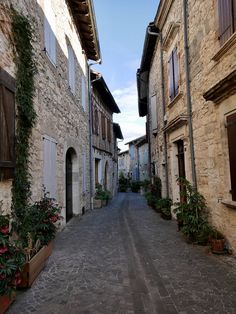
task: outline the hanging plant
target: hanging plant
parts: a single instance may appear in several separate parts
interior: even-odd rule
[[[36,66],[34,61],[32,41],[33,41],[33,33],[31,25],[28,19],[11,7],[12,34],[14,57],[16,68],[16,96],[17,112],[16,135],[16,155],[15,174],[12,187],[12,207],[16,218],[21,219],[24,214],[24,208],[27,206],[30,195],[31,181],[29,170],[29,155],[30,143],[29,141],[32,129],[36,121],[36,114],[33,103],[34,91],[34,76],[36,72]]]

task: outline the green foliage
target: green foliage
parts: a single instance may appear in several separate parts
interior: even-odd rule
[[[15,174],[12,189],[12,206],[17,217],[17,218],[21,219],[23,215],[23,209],[28,203],[29,198],[31,194],[30,189],[31,185],[30,180],[30,175],[28,170],[29,158],[29,140],[32,128],[35,124],[36,118],[36,113],[33,106],[34,88],[34,76],[36,72],[36,68],[33,56],[33,48],[32,46],[33,34],[31,26],[27,18],[20,14],[11,7],[11,16],[12,26],[13,42],[16,70],[16,92],[17,114],[16,137],[16,157]]]
[[[177,219],[182,221],[183,225],[181,229],[184,234],[192,241],[198,241],[198,238],[207,238],[208,234],[209,226],[207,220],[207,208],[205,199],[190,183],[190,182],[183,178],[178,178],[177,181],[179,185],[182,185],[183,189],[182,197],[186,201],[180,202],[175,203],[176,207],[175,207],[174,211],[177,215]]]
[[[129,187],[129,180],[125,177],[123,172],[120,172],[119,179],[119,192],[126,192],[128,187]]]
[[[108,191],[103,189],[102,185],[101,184],[97,184],[96,187],[95,199],[103,200],[107,201],[111,199],[111,193]]]
[[[55,237],[58,226],[58,222],[63,218],[60,215],[61,211],[61,207],[57,204],[53,198],[48,197],[48,193],[44,190],[43,197],[39,201],[25,207],[23,213],[23,218],[17,222],[15,228],[17,231],[19,238],[26,253],[29,260],[43,245],[47,245]]]
[[[25,256],[24,252],[20,249],[19,242],[11,240],[12,234],[12,230],[10,230],[10,225],[9,216],[0,215],[0,295],[6,294],[10,296],[12,292],[20,282],[20,271],[25,261]]]
[[[141,185],[142,184],[138,181],[131,181],[130,188],[131,186],[131,191],[135,193],[138,193],[140,189]]]
[[[140,184],[141,186],[144,190],[144,192],[147,192],[149,188],[150,184],[150,181],[148,180],[142,180],[144,181],[140,181]]]
[[[152,194],[156,196],[157,199],[161,198],[161,194],[162,186],[161,179],[159,177],[155,176],[153,180],[153,182],[150,186],[150,190]]]
[[[164,215],[169,216],[171,215],[171,211],[172,201],[170,198],[160,198],[158,201],[157,199],[156,206],[159,210],[160,208],[160,210]]]

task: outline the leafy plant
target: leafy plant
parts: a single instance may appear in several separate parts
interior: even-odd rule
[[[160,198],[156,203],[156,208],[157,206],[159,210],[160,209],[162,213],[168,216],[171,215],[171,211],[172,201],[170,198]]]
[[[0,295],[8,295],[10,296],[20,282],[20,271],[25,261],[25,256],[24,252],[20,249],[19,242],[11,240],[12,234],[12,230],[10,230],[10,216],[0,215]]]
[[[161,179],[159,177],[155,176],[153,180],[153,182],[150,186],[150,192],[154,195],[155,195],[157,199],[160,199],[162,194],[162,186]]]
[[[147,192],[149,188],[150,184],[150,181],[148,180],[142,180],[144,181],[140,181],[140,186],[143,188],[144,192]]]
[[[129,187],[129,181],[125,176],[123,172],[120,172],[119,179],[119,191],[122,192],[126,192],[128,187]]]
[[[137,193],[139,192],[140,188],[141,185],[139,181],[132,181],[130,185],[131,189],[132,192]]]
[[[204,234],[207,236],[209,226],[207,220],[207,208],[205,199],[190,183],[190,182],[183,178],[178,178],[177,181],[180,186],[181,184],[183,188],[182,197],[185,201],[183,202],[179,202],[175,203],[174,211],[176,214],[178,219],[182,221],[183,225],[181,229],[184,234],[192,241],[198,241],[198,237]]]
[[[108,201],[110,198],[111,200],[111,193],[108,191],[103,189],[102,185],[101,184],[97,184],[96,187],[95,199],[103,200]]]

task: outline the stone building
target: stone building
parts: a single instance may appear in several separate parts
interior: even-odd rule
[[[236,149],[234,137],[236,133],[236,44],[236,0],[187,1],[175,0],[161,0],[154,21],[148,25],[140,68],[137,72],[140,116],[147,116],[149,141],[150,145],[150,158],[149,163],[155,165],[156,174],[162,179],[164,195],[168,195],[175,201],[180,200],[180,188],[176,182],[176,178],[180,176],[187,178],[205,196],[209,209],[211,223],[217,227],[225,236],[234,252],[236,251],[236,162]]]
[[[35,83],[34,108],[37,114],[37,121],[32,131],[30,142],[30,150],[29,163],[31,178],[32,201],[38,200],[42,195],[42,184],[50,194],[50,196],[55,198],[63,208],[62,214],[67,222],[74,215],[80,214],[89,208],[89,113],[88,90],[88,60],[98,62],[100,58],[100,51],[92,0],[79,1],[75,0],[62,1],[54,0],[21,1],[11,0],[2,0],[0,10],[0,79],[1,85],[0,96],[2,100],[0,109],[2,113],[5,108],[12,108],[12,112],[6,117],[8,125],[13,126],[10,131],[1,127],[0,134],[0,144],[2,148],[4,134],[11,132],[14,138],[14,125],[17,124],[14,114],[16,104],[14,98],[15,88],[7,89],[11,96],[3,98],[4,89],[9,88],[8,82],[12,81],[17,88],[16,69],[10,38],[13,31],[10,16],[10,6],[28,18],[32,25],[34,32],[33,48],[37,69],[35,76]],[[0,188],[0,195],[3,210],[8,211],[11,207],[11,189],[13,172],[6,169],[14,169],[14,155],[11,159],[12,163],[6,164],[6,157],[0,148],[0,169],[1,173]],[[14,141],[9,141],[6,148],[14,152]]]
[[[125,151],[119,153],[118,156],[118,170],[119,176],[122,172],[127,179],[129,175],[130,161],[129,150],[125,150]]]
[[[118,155],[117,138],[123,139],[123,137],[119,124],[113,123],[113,113],[121,113],[111,93],[110,92],[104,79],[101,75],[95,72],[91,72],[92,98],[92,145],[93,149],[92,153],[93,163],[93,192],[97,184],[101,184],[104,189],[109,191],[114,196],[117,192],[118,161]]]
[[[131,180],[136,181],[148,180],[149,178],[148,156],[148,145],[147,141],[146,136],[142,136],[142,137],[137,138],[125,144],[130,146],[129,147],[129,176]]]

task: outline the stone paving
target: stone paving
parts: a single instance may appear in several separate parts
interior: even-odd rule
[[[214,256],[204,247],[187,244],[177,229],[176,221],[168,221],[161,219],[159,215],[147,206],[143,197],[138,194],[130,193],[120,193],[108,206],[102,209],[91,211],[81,218],[74,218],[58,236],[54,242],[53,254],[49,259],[45,268],[30,289],[20,293],[7,314],[25,314],[29,313],[48,314],[80,313],[85,314],[90,314],[173,313],[187,314],[192,313],[236,313],[236,278],[235,257]]]

